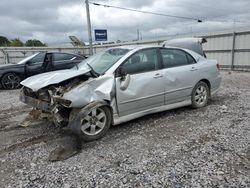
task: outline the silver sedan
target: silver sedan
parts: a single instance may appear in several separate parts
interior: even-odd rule
[[[209,60],[195,52],[187,49],[163,46],[127,46],[123,47],[111,48],[90,57],[72,69],[45,73],[28,78],[21,83],[23,86],[20,96],[21,101],[39,110],[43,113],[51,114],[54,123],[59,126],[67,126],[87,141],[98,139],[105,135],[111,125],[115,125],[149,114],[190,105],[195,108],[200,108],[206,105],[210,97],[218,91],[220,85],[221,79],[219,72],[219,66],[216,60]]]

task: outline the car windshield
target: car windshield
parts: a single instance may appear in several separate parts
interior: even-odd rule
[[[129,52],[129,49],[121,48],[112,48],[114,49],[109,49],[98,53],[92,56],[91,56],[85,60],[84,60],[79,64],[78,65],[78,69],[81,70],[85,70],[87,66],[88,67],[91,67],[95,72],[99,74],[103,74],[122,57]]]
[[[22,64],[26,63],[26,62],[34,57],[38,54],[40,53],[36,53],[30,56],[25,58],[17,63],[18,64]]]

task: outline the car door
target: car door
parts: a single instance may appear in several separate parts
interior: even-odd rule
[[[165,48],[161,48],[160,50],[161,54],[161,60],[163,68],[164,81],[165,91],[165,104],[172,104],[178,102],[180,102],[189,98],[191,94],[192,90],[199,79],[198,66],[195,60],[191,55],[184,51],[180,49]]]
[[[27,62],[26,61],[25,68],[26,76],[28,77],[34,75],[42,73],[45,71],[45,67],[43,66],[46,54],[45,52],[40,52],[42,53],[39,53],[34,57]]]
[[[70,69],[71,68],[75,66],[79,61],[77,61],[77,56],[73,55],[75,54],[59,53],[59,52],[57,53],[53,53],[53,66],[54,70]]]
[[[119,116],[123,116],[134,113],[158,107],[164,104],[164,79],[162,74],[162,70],[159,70],[159,54],[157,48],[151,48],[149,49],[144,49],[137,52],[130,56],[118,69],[119,69],[126,73],[126,78],[124,78],[118,74],[116,78],[116,96]],[[124,89],[123,85],[126,80],[123,79],[130,79],[127,85]]]

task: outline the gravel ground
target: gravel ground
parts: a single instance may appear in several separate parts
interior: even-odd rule
[[[0,91],[1,110],[0,119],[0,187],[109,187],[250,187],[250,73],[234,72],[230,74],[226,72],[222,72],[223,79],[221,89],[217,95],[209,102],[208,106],[197,110],[186,107],[151,115],[111,128],[107,135],[100,140],[88,143],[82,143],[82,148],[80,152],[72,157],[63,161],[51,162],[47,159],[55,149],[61,146],[73,147],[76,142],[70,135],[65,135],[46,121],[38,121],[26,128],[22,128],[18,125],[31,109],[18,101],[18,91]]]

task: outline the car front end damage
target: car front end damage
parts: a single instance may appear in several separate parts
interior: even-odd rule
[[[110,101],[111,97],[111,92],[113,88],[114,79],[113,76],[108,76],[106,75],[95,78],[88,74],[84,74],[77,77],[41,88],[35,91],[28,87],[27,86],[28,84],[23,83],[24,87],[21,89],[20,96],[20,101],[30,106],[39,111],[44,115],[53,121],[56,126],[60,126],[62,127],[68,125],[70,113],[71,113],[72,109],[78,109],[82,108],[90,103],[97,101],[103,101],[105,100]]]
[[[52,88],[40,90],[39,92],[34,92],[30,89],[26,87],[24,87],[21,92],[20,96],[20,100],[25,103],[31,106],[37,110],[39,110],[43,113],[48,115],[46,116],[51,116],[51,117],[56,125],[64,126],[67,125],[68,121],[68,115],[72,109],[69,107],[71,102],[70,101],[61,99],[56,90],[61,88]]]

